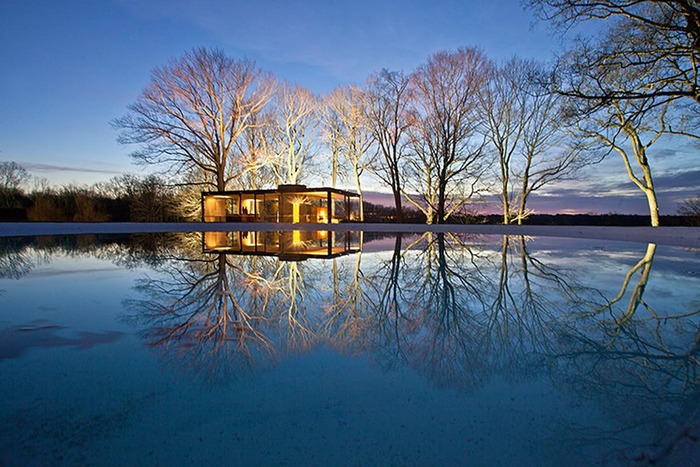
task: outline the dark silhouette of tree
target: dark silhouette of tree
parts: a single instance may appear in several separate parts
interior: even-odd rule
[[[690,198],[683,201],[678,208],[678,212],[680,215],[687,216],[691,218],[691,223],[696,226],[700,226],[700,195],[696,195],[694,198]]]
[[[592,21],[606,28],[600,38],[592,43],[591,53],[581,54],[575,64],[576,69],[580,71],[590,70],[592,77],[605,77],[609,72],[625,69],[640,79],[626,82],[621,87],[580,88],[573,79],[559,90],[570,96],[601,101],[655,98],[661,100],[675,100],[681,98],[689,98],[700,104],[700,88],[698,80],[698,67],[700,63],[700,9],[694,0],[673,0],[665,1],[643,0],[638,1],[618,0],[602,0],[593,2],[584,0],[529,0],[525,3],[536,12],[539,16],[565,31],[576,24]]]
[[[8,162],[0,162],[0,209],[12,208],[16,207],[17,197],[22,194],[22,189],[29,179],[29,174],[23,166],[15,162],[12,161]]]

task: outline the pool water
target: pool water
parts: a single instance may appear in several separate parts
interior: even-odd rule
[[[559,465],[700,464],[700,405],[700,249],[608,241],[439,234],[359,235],[359,246],[305,259],[299,239],[294,257],[267,252],[213,250],[205,245],[202,234],[172,234],[13,238],[0,240],[0,465]]]

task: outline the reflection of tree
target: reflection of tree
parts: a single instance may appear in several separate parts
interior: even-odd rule
[[[487,281],[479,269],[475,252],[457,235],[425,233],[401,252],[401,236],[397,240],[391,258],[380,265],[376,272],[370,275],[371,294],[376,297],[372,311],[368,316],[372,321],[367,327],[368,344],[383,364],[390,366],[403,362],[420,369],[441,385],[460,387],[471,386],[480,360],[478,336],[479,320],[482,315]]]
[[[405,321],[408,317],[404,315],[404,292],[401,273],[404,266],[402,244],[402,234],[397,234],[395,240],[394,247],[391,258],[382,264],[372,278],[370,284],[378,288],[375,292],[377,299],[374,309],[374,322],[366,326],[375,337],[375,351],[379,353],[381,361],[387,366],[391,366],[399,362],[404,363],[407,359],[405,352],[405,340],[403,330],[411,325]],[[381,342],[385,345],[376,345],[376,342]]]
[[[212,376],[221,376],[248,366],[254,361],[268,359],[274,356],[274,346],[264,329],[269,320],[268,312],[275,304],[271,293],[276,287],[255,271],[265,259],[258,257],[230,257],[220,254],[212,256],[172,259],[163,264],[157,277],[146,277],[140,280],[136,288],[148,298],[127,301],[134,321],[150,326],[145,334],[152,345],[162,348],[165,353],[181,360],[183,364],[197,368],[207,368]]]
[[[131,311],[130,319],[146,329],[144,333],[150,344],[158,348],[169,357],[185,366],[205,371],[213,378],[224,377],[254,365],[271,361],[282,349],[307,351],[318,343],[320,325],[315,309],[320,299],[313,282],[319,272],[307,263],[279,261],[273,257],[201,253],[201,242],[194,236],[184,236],[178,239],[177,246],[161,250],[147,260],[156,273],[139,279],[136,289],[146,298],[126,301]],[[127,255],[126,264],[134,263]]]
[[[481,338],[488,280],[481,271],[475,259],[475,252],[457,237],[448,235],[452,248],[446,249],[446,235],[437,233],[434,238],[430,238],[425,253],[425,270],[423,278],[416,278],[417,292],[414,303],[424,302],[418,308],[421,315],[421,333],[425,333],[425,337],[414,342],[414,356],[417,365],[441,384],[458,387],[472,387],[482,372],[488,371],[485,365],[483,342]]]
[[[313,347],[318,338],[317,324],[312,310],[313,300],[312,294],[315,289],[307,287],[303,266],[298,262],[281,262],[278,266],[274,276],[281,284],[280,292],[284,295],[280,315],[280,322],[287,347],[291,349],[306,351]]]
[[[646,253],[642,259],[633,267],[629,270],[624,279],[619,293],[609,301],[605,307],[599,310],[609,309],[624,297],[635,274],[641,270],[641,275],[639,281],[634,288],[629,298],[628,306],[623,314],[617,320],[620,325],[632,318],[639,305],[644,305],[647,310],[653,314],[653,310],[646,305],[643,300],[643,295],[648,282],[652,264],[656,249],[656,245],[652,243],[648,244]]]
[[[372,308],[374,304],[366,289],[373,284],[373,279],[366,278],[361,268],[362,253],[357,252],[352,270],[339,270],[335,258],[333,264],[333,300],[324,307],[324,333],[332,345],[338,350],[358,354],[367,350],[369,345],[368,340],[372,332],[377,313]]]
[[[39,256],[35,249],[31,248],[29,244],[21,239],[13,238],[4,238],[0,240],[0,278],[18,279],[31,271],[39,262]]]
[[[571,309],[590,306],[591,300],[599,298],[594,291],[582,286],[579,280],[574,279],[575,271],[547,264],[528,251],[526,237],[520,236],[516,244],[511,237],[503,236],[499,271],[498,287],[491,308],[489,331],[495,334],[493,341],[498,348],[511,353],[509,360],[514,361],[525,358],[529,355],[547,353],[552,347],[554,330],[561,324],[562,317],[567,315]]]
[[[147,267],[152,271],[139,280],[140,299],[128,301],[132,320],[145,330],[143,335],[171,361],[218,379],[257,365],[267,363],[284,351],[304,351],[326,343],[342,352],[368,355],[385,367],[410,366],[442,386],[470,390],[487,383],[492,376],[523,377],[535,371],[550,375],[555,386],[586,406],[599,407],[607,415],[599,424],[591,419],[585,426],[572,423],[574,415],[564,421],[570,433],[598,448],[602,443],[624,459],[677,465],[700,434],[699,388],[700,370],[700,310],[681,305],[676,309],[660,304],[653,283],[664,269],[651,269],[658,249],[650,244],[620,277],[620,287],[606,280],[599,290],[584,286],[587,280],[598,281],[607,264],[587,263],[569,251],[537,250],[524,237],[504,237],[496,249],[476,238],[445,234],[396,237],[391,251],[350,256],[327,262],[312,260],[290,264],[271,257],[203,254],[200,235],[120,237],[89,246],[88,240],[58,239],[3,244],[1,257],[29,253],[30,260],[50,252],[79,255],[89,253],[129,267]],[[64,346],[68,342],[44,331],[35,335]]]
[[[700,335],[697,322],[700,310],[660,310],[644,299],[644,293],[649,282],[656,246],[649,243],[645,255],[625,275],[619,292],[603,306],[588,312],[571,315],[569,328],[561,328],[561,345],[554,358],[565,382],[576,390],[579,395],[600,401],[605,410],[616,413],[616,424],[610,427],[588,428],[586,432],[590,437],[614,439],[625,448],[613,454],[632,460],[654,463],[675,463],[687,455],[688,443],[694,444],[700,434],[700,415],[698,409],[700,374]],[[631,286],[638,275],[636,285]],[[695,446],[695,456],[699,455]]]

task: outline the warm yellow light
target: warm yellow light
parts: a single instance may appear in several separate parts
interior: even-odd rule
[[[328,222],[327,211],[325,208],[319,208],[317,216],[317,222],[322,223],[326,223]]]
[[[301,231],[297,230],[294,230],[293,232],[293,236],[292,243],[295,245],[297,245],[301,243]]]
[[[300,221],[300,204],[298,203],[293,203],[292,208],[293,206],[293,223],[299,223]]]
[[[328,236],[328,231],[319,231],[318,234],[320,239],[326,239]]]
[[[227,246],[228,241],[226,232],[205,232],[205,248],[208,250],[212,250],[219,249],[223,247]]]
[[[242,242],[244,246],[249,246],[247,247],[256,246],[255,235],[253,232],[248,232],[243,234],[242,238]]]

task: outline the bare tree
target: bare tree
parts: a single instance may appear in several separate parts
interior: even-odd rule
[[[342,175],[343,169],[341,165],[341,144],[343,125],[341,117],[335,110],[331,104],[333,95],[325,96],[322,117],[322,135],[324,140],[330,151],[331,175],[331,185],[334,189],[337,185],[338,180]]]
[[[566,99],[550,90],[541,87],[542,75],[546,73],[546,68],[532,62],[523,62],[522,94],[524,126],[518,164],[516,170],[516,176],[520,184],[518,209],[516,216],[517,223],[521,224],[530,214],[527,205],[529,197],[535,192],[543,187],[571,177],[581,166],[595,162],[595,158],[585,158],[582,148],[571,136],[570,130],[563,117]]]
[[[662,97],[649,97],[630,100],[612,100],[600,105],[581,100],[572,101],[568,116],[576,121],[581,135],[591,141],[596,142],[609,152],[617,152],[623,160],[628,177],[646,196],[649,208],[652,226],[659,226],[659,207],[652,172],[652,167],[649,150],[663,135],[694,136],[683,130],[682,121],[675,120],[676,125],[671,125],[678,116],[672,112],[671,105],[672,101]],[[622,87],[636,78],[623,69],[614,74],[609,74],[603,82],[600,78],[586,82],[586,87],[593,90],[605,87]]]
[[[240,176],[247,168],[233,157],[235,141],[254,123],[252,117],[263,109],[270,99],[272,91],[272,77],[256,67],[254,62],[249,60],[233,60],[219,50],[195,49],[153,71],[151,81],[135,102],[129,106],[127,115],[114,121],[113,125],[120,130],[118,142],[138,144],[142,147],[131,155],[138,163],[163,165],[176,174],[197,173],[204,177],[200,182],[219,190],[225,190],[230,182]]]
[[[700,195],[697,195],[693,198],[689,198],[683,201],[680,205],[677,212],[681,215],[690,217],[692,225],[700,226]]]
[[[402,168],[405,158],[406,147],[408,142],[407,133],[409,125],[408,114],[408,104],[411,97],[408,77],[400,72],[393,72],[384,70],[370,77],[367,86],[367,99],[366,116],[368,120],[381,156],[376,158],[370,169],[381,181],[391,187],[396,209],[396,218],[398,222],[403,221],[402,194]]]
[[[513,59],[500,67],[492,67],[488,84],[480,94],[481,104],[483,108],[484,134],[491,148],[495,151],[500,185],[500,195],[503,214],[503,224],[511,224],[512,209],[510,205],[514,202],[511,175],[514,163],[513,159],[522,141],[526,123],[526,97],[522,91],[523,83],[522,62]]]
[[[16,195],[21,193],[22,187],[28,182],[30,175],[24,167],[13,161],[0,162],[0,208],[14,208]]]
[[[270,166],[268,156],[270,152],[272,124],[273,115],[264,111],[251,116],[251,123],[241,137],[236,140],[235,156],[241,167],[241,171],[234,186],[239,189],[255,189],[274,184],[275,178],[274,172]]]
[[[580,166],[583,161],[577,148],[569,142],[570,138],[562,118],[562,105],[563,97],[542,86],[542,76],[546,74],[546,67],[536,62],[513,58],[502,65],[494,68],[488,86],[481,95],[484,118],[483,132],[496,156],[500,186],[499,193],[503,210],[503,223],[507,224],[516,221],[520,224],[528,217],[527,201],[532,193],[544,186],[567,177]]]
[[[570,81],[561,91],[574,96],[597,100],[615,99],[662,98],[671,100],[688,97],[700,104],[700,86],[698,71],[700,63],[700,8],[695,0],[668,0],[664,1],[648,0],[600,0],[596,1],[580,0],[527,0],[526,4],[542,18],[552,22],[564,31],[576,24],[589,21],[605,21],[607,32],[605,38],[594,47],[595,53],[582,55],[576,65],[580,70],[604,70],[614,70],[619,67],[627,69],[642,79],[626,83],[622,88],[601,88],[595,89],[578,87],[576,81]]]
[[[371,129],[365,116],[367,104],[364,91],[356,86],[345,86],[337,89],[330,95],[327,101],[327,110],[334,115],[333,121],[337,124],[332,131],[336,138],[335,142],[338,152],[350,167],[354,184],[358,194],[362,195],[361,176],[365,169],[370,165],[372,158],[370,151],[373,141]],[[365,218],[361,202],[360,207],[360,219]]]
[[[180,201],[175,194],[174,186],[169,186],[163,179],[155,175],[150,175],[143,177],[126,174],[114,178],[111,183],[116,196],[128,202],[129,220],[139,222],[165,222],[178,219],[179,206],[176,204]]]
[[[269,155],[272,169],[279,184],[287,183],[296,184],[302,181],[303,177],[307,174],[314,148],[314,139],[319,122],[318,116],[319,104],[318,98],[312,93],[303,87],[282,83],[278,88],[275,96],[274,107],[275,120],[271,132],[271,146]]]
[[[412,126],[411,133],[413,152],[418,161],[413,163],[414,167],[423,173],[422,202],[431,205],[427,210],[432,212],[427,222],[443,223],[463,206],[479,189],[486,166],[483,154],[483,143],[476,134],[477,126],[478,95],[487,81],[489,63],[484,54],[476,49],[461,48],[454,52],[439,52],[430,57],[426,63],[418,68],[411,77],[412,85],[415,93],[410,112]],[[425,212],[426,208],[418,201],[409,197],[411,202]]]

